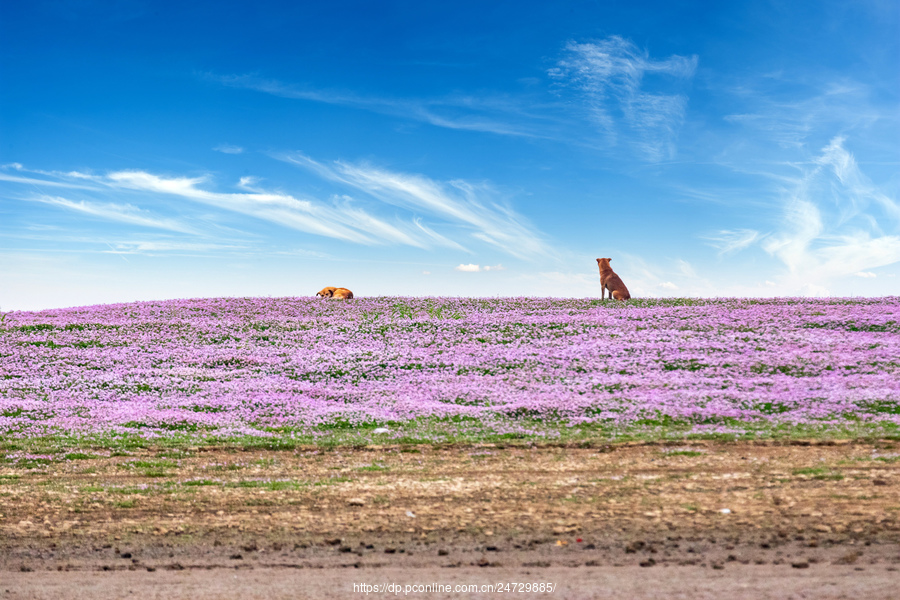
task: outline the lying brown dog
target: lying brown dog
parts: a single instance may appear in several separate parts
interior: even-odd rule
[[[338,288],[329,286],[323,289],[316,294],[317,296],[342,299],[351,299],[354,297],[352,291],[346,288]]]
[[[599,268],[602,288],[601,295],[601,299],[603,299],[606,291],[608,290],[610,294],[610,298],[623,301],[631,298],[630,293],[622,280],[612,269],[610,265],[611,258],[596,258]]]

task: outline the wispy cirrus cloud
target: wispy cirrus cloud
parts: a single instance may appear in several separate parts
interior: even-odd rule
[[[535,137],[547,137],[534,125],[541,117],[532,113],[520,99],[499,96],[487,97],[472,95],[451,95],[438,98],[396,98],[341,91],[311,88],[250,74],[230,75],[207,74],[202,77],[229,87],[247,89],[280,97],[348,107],[421,122],[444,128],[485,132],[508,136]]]
[[[606,39],[582,43],[571,41],[566,44],[564,55],[548,73],[559,85],[561,89],[574,89],[580,95],[585,112],[608,146],[631,145],[648,160],[657,161],[672,157],[675,151],[675,140],[684,119],[688,99],[686,95],[677,91],[666,93],[649,91],[645,81],[648,76],[665,76],[677,86],[693,77],[698,61],[697,56],[686,57],[674,55],[664,60],[651,59],[648,52],[639,48],[631,41],[618,36],[611,36]]]
[[[787,184],[782,176],[777,179],[782,185],[782,205],[779,216],[780,228],[765,234],[749,229],[722,232],[717,238],[708,238],[717,243],[721,253],[737,252],[757,244],[767,253],[781,261],[796,288],[824,294],[829,281],[853,275],[860,277],[876,276],[869,270],[900,262],[900,203],[882,191],[863,173],[854,157],[845,147],[846,139],[838,135],[815,157],[804,166],[797,166],[803,173]]]
[[[116,254],[144,254],[158,252],[173,253],[171,252],[197,254],[217,254],[225,251],[230,252],[247,249],[246,245],[224,244],[205,242],[194,242],[159,240],[139,240],[134,241],[123,241],[110,244],[110,250],[104,252]]]
[[[212,149],[218,152],[228,154],[240,154],[244,153],[245,149],[243,147],[231,144],[220,144]]]
[[[711,245],[719,249],[719,256],[727,255],[747,248],[759,240],[761,236],[760,232],[750,229],[738,229],[736,230],[722,230],[713,235],[704,237]]]
[[[492,133],[499,135],[544,139],[594,148],[631,148],[642,158],[652,161],[663,160],[674,156],[676,139],[685,117],[688,98],[683,89],[696,70],[698,58],[674,55],[665,59],[652,59],[647,51],[618,35],[587,42],[569,41],[544,78],[529,78],[532,85],[513,93],[482,92],[449,94],[437,97],[395,97],[321,88],[283,81],[254,74],[200,74],[202,78],[228,87],[246,89],[284,98],[342,106],[430,124],[436,127]],[[583,125],[586,117],[600,135],[586,133]],[[574,91],[579,101],[563,97],[567,91]]]
[[[803,175],[787,196],[784,211],[785,227],[763,242],[763,249],[782,260],[792,274],[817,282],[900,262],[900,205],[875,187],[860,169],[852,154],[844,148],[845,139],[839,136],[833,139],[814,160],[815,167]]]
[[[41,171],[25,169],[23,165],[19,163],[12,163],[0,166],[0,181],[4,181],[19,184],[28,184],[35,188],[50,187],[74,189],[84,189],[95,190],[99,188],[74,182],[73,179],[78,179],[77,173],[62,173]],[[28,175],[18,175],[10,174],[10,171],[15,172],[27,173]],[[44,177],[36,177],[33,175],[48,176],[55,179],[47,179]]]
[[[220,192],[211,190],[212,181],[209,176],[189,177],[160,175],[140,170],[114,171],[103,174],[76,172],[50,172],[24,169],[20,164],[19,169],[30,174],[26,181],[11,180],[39,189],[45,186],[92,190],[101,195],[131,193],[136,200],[145,202],[157,195],[183,198],[228,212],[235,212],[274,223],[280,226],[317,235],[365,245],[388,243],[427,247],[426,233],[420,234],[422,226],[414,222],[391,224],[352,206],[348,198],[332,203],[300,198],[286,193],[259,189],[257,180],[249,176],[240,179],[241,192]],[[183,233],[198,234],[202,228],[186,224],[172,218],[161,217],[136,206],[90,200],[73,200],[47,194],[24,194],[21,199],[41,202],[111,221],[167,229]]]
[[[181,233],[194,234],[199,233],[196,229],[174,219],[157,217],[132,205],[111,203],[98,203],[82,200],[77,201],[57,196],[39,195],[27,196],[28,200],[55,206],[101,219],[114,221],[144,227],[163,229]]]
[[[415,224],[404,227],[391,224],[359,209],[329,205],[317,200],[297,198],[287,193],[260,191],[233,193],[214,192],[199,186],[209,183],[208,178],[164,177],[142,171],[121,171],[108,174],[106,178],[114,185],[126,188],[174,195],[200,202],[225,210],[236,212],[316,235],[367,245],[382,243],[397,243],[421,247],[425,246],[424,242],[412,233],[415,228]]]
[[[537,229],[508,205],[499,200],[497,192],[488,185],[458,180],[439,182],[421,175],[395,172],[365,164],[352,164],[339,161],[326,165],[299,153],[276,155],[277,158],[310,170],[327,179],[350,186],[389,204],[442,219],[446,224],[464,228],[470,236],[514,256],[531,259],[541,256],[551,256],[555,254]]]
[[[469,252],[467,245],[476,239],[517,257],[530,258],[552,254],[539,232],[500,198],[488,184],[475,184],[460,180],[443,183],[418,175],[391,172],[366,165],[356,165],[338,161],[328,166],[298,154],[279,157],[287,162],[308,168],[326,180],[363,192],[365,197],[362,201],[345,194],[331,196],[328,201],[266,189],[257,177],[243,176],[235,186],[239,191],[218,191],[211,176],[168,176],[141,170],[123,170],[104,173],[27,171],[35,183],[94,190],[98,196],[131,194],[137,204],[162,206],[153,199],[164,197],[185,199],[224,211],[246,215],[290,229],[359,245],[400,245],[426,249],[440,247]],[[114,222],[160,228],[187,234],[210,236],[206,223],[191,224],[187,214],[180,219],[160,216],[135,205],[86,199],[71,199],[45,193],[31,194],[20,197]],[[389,204],[395,214],[390,219],[380,215]]]
[[[809,144],[821,144],[823,132],[849,132],[857,129],[866,130],[879,123],[883,125],[882,129],[889,137],[891,129],[896,130],[898,119],[895,106],[884,106],[871,86],[846,78],[835,80],[828,74],[803,73],[795,74],[777,72],[750,78],[745,77],[724,87],[721,92],[730,98],[733,113],[723,115],[723,121],[739,128],[740,135],[735,137],[731,147],[724,152],[725,160],[746,162],[748,153],[755,157],[762,155],[765,161],[777,160],[775,152],[807,151]],[[762,153],[756,144],[763,144],[765,149]]]

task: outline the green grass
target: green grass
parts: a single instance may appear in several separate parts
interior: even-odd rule
[[[130,461],[119,464],[119,467],[123,469],[139,469],[158,470],[169,469],[178,467],[178,463],[167,460],[138,460],[136,461]]]
[[[295,490],[308,486],[308,483],[288,480],[284,481],[245,480],[235,482],[230,482],[225,484],[226,487],[241,488],[257,488],[272,491]]]
[[[357,468],[358,471],[371,472],[379,472],[390,471],[389,467],[383,465],[373,464],[374,465],[369,465]]]
[[[666,456],[684,456],[691,457],[702,456],[706,453],[701,451],[687,450],[677,450],[675,451],[667,451],[663,453]]]
[[[96,455],[88,454],[80,452],[73,452],[67,454],[62,457],[66,460],[88,460],[93,459],[98,457]]]
[[[4,454],[16,452],[63,457],[81,455],[95,457],[92,452],[109,451],[112,456],[127,456],[154,448],[159,461],[145,460],[120,463],[125,468],[168,469],[178,466],[165,458],[177,459],[193,455],[189,449],[212,446],[248,451],[254,450],[288,451],[312,447],[323,449],[348,447],[361,448],[373,445],[390,445],[410,449],[417,447],[466,444],[529,445],[574,445],[584,447],[599,447],[618,442],[688,443],[692,440],[734,441],[739,440],[826,440],[900,441],[900,426],[889,422],[876,423],[850,422],[841,426],[795,425],[775,425],[762,421],[756,424],[723,422],[718,425],[735,427],[736,433],[691,433],[695,423],[666,416],[649,417],[629,427],[619,427],[610,423],[585,423],[573,425],[564,419],[522,415],[481,420],[469,417],[425,418],[402,422],[356,424],[341,420],[316,428],[290,427],[264,433],[266,437],[249,435],[225,436],[213,432],[174,430],[159,438],[149,431],[146,438],[141,433],[77,435],[60,434],[29,438],[0,437],[0,464],[7,463],[19,468],[39,468],[50,464],[50,459],[9,459]],[[388,427],[390,434],[373,434],[376,427]],[[779,412],[782,407],[765,407],[772,412]]]
[[[844,479],[843,475],[824,467],[814,467],[812,468],[802,468],[793,470],[793,475],[804,475],[809,476],[813,479],[818,480],[831,480],[838,481]]]

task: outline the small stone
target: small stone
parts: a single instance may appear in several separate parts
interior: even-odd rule
[[[795,562],[791,563],[792,568],[801,569],[809,568],[809,563],[805,561],[801,561],[799,562]]]
[[[851,552],[838,559],[833,562],[833,564],[841,564],[848,565],[853,564],[862,556],[862,552]]]
[[[349,506],[364,506],[365,504],[365,500],[361,498],[353,498],[348,500],[348,502],[347,502]]]

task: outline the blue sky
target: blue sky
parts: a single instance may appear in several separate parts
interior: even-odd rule
[[[36,0],[0,3],[0,310],[19,310],[148,299],[220,296],[311,295],[326,285],[350,287],[357,295],[600,296],[596,257],[607,257],[635,296],[900,295],[900,6],[895,1],[817,2],[396,2],[254,3]]]

